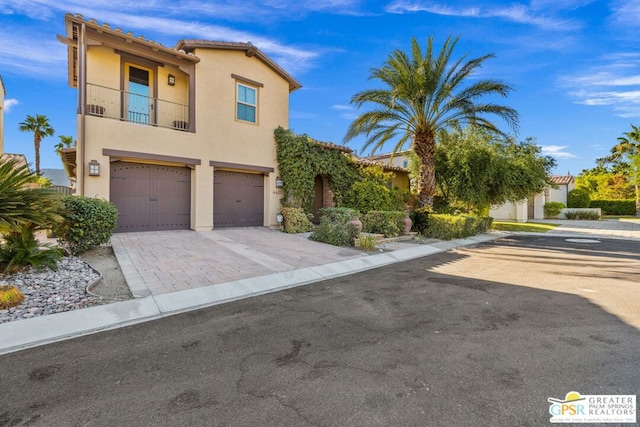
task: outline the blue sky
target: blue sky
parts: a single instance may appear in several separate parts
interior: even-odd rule
[[[121,0],[0,0],[0,72],[7,91],[5,102],[5,152],[25,153],[31,163],[34,159],[32,134],[18,132],[18,125],[27,115],[46,114],[56,131],[56,137],[43,139],[41,168],[58,168],[62,166],[53,149],[59,135],[75,135],[76,91],[66,84],[66,47],[56,40],[56,34],[65,34],[64,13],[78,13],[172,47],[182,38],[252,42],[287,70],[304,86],[290,96],[290,127],[297,133],[306,133],[319,140],[341,143],[346,130],[358,111],[349,104],[352,94],[376,85],[368,79],[370,68],[380,66],[393,49],[409,50],[411,36],[423,43],[432,35],[438,48],[449,35],[461,36],[454,52],[455,59],[467,53],[470,58],[492,53],[497,57],[486,62],[477,77],[499,79],[516,89],[501,102],[520,111],[519,139],[531,137],[558,162],[555,174],[576,173],[594,166],[596,158],[606,155],[621,134],[631,130],[630,123],[640,124],[640,0],[593,1],[589,0],[474,1],[389,0],[385,1],[350,0],[182,1],[154,0],[125,1]],[[351,141],[348,146],[359,151],[363,139]]]

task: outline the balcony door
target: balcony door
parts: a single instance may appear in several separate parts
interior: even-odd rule
[[[146,125],[155,123],[154,112],[154,98],[152,86],[153,78],[153,70],[135,65],[127,64],[126,70],[127,72],[127,121]]]

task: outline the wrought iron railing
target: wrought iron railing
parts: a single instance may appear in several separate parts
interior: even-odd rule
[[[133,123],[168,128],[185,131],[189,131],[189,106],[169,101],[111,88],[94,84],[87,84],[87,97],[86,114],[127,121]]]

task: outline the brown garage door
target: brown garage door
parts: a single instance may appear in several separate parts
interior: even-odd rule
[[[264,221],[264,178],[262,174],[256,174],[222,171],[214,171],[214,228],[223,227],[263,226]]]
[[[191,174],[190,169],[181,167],[165,166],[123,162],[118,161],[111,164],[110,187],[110,200],[119,209],[119,217],[116,232],[190,229],[190,212]]]

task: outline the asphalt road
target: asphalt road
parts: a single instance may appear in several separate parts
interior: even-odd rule
[[[440,254],[329,281],[205,309],[160,320],[0,356],[0,426],[28,425],[45,426],[534,426],[549,424],[549,397],[562,398],[571,390],[584,394],[639,394],[640,378],[640,241],[602,240],[598,243],[568,243],[565,238],[519,236]]]

